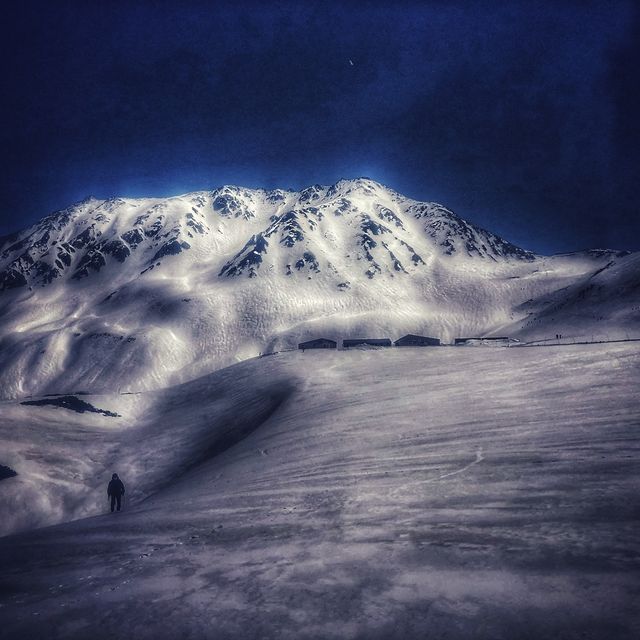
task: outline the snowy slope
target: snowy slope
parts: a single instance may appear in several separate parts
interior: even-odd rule
[[[612,338],[638,334],[640,265],[636,256],[606,250],[551,257],[539,257],[467,222],[439,204],[415,202],[369,179],[343,180],[330,187],[315,185],[300,192],[255,190],[227,186],[215,190],[162,199],[88,199],[42,220],[39,224],[0,241],[0,395],[15,398],[34,393],[139,391],[185,380],[259,353],[295,347],[300,340],[323,336],[336,339],[361,335],[397,338],[409,332],[433,336],[447,343],[456,337],[504,333],[530,340],[544,339],[561,333],[571,339],[608,333]]]
[[[290,352],[248,361],[175,387],[132,395],[79,396],[84,401],[121,417],[6,401],[1,404],[2,464],[15,469],[19,475],[0,481],[0,509],[5,529],[100,513],[104,515],[0,539],[0,637],[97,638],[372,638],[399,639],[435,638],[636,639],[640,625],[636,599],[640,551],[637,527],[640,396],[636,393],[640,360],[638,343],[503,349],[391,349],[372,351]],[[123,477],[131,500],[122,514],[106,514],[105,486],[114,469]]]

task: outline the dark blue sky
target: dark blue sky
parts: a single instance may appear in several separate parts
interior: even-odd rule
[[[640,13],[634,2],[548,2],[265,2],[261,3],[117,2],[15,2],[4,8],[2,32],[3,97],[1,102],[3,162],[0,184],[0,234],[16,230],[87,195],[168,195],[230,183],[253,186],[296,188],[365,174],[417,199],[440,201],[467,219],[529,249],[547,253],[593,247],[640,250],[640,219],[637,197],[640,161],[639,113]]]

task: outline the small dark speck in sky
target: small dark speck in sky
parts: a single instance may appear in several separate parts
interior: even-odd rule
[[[639,119],[640,13],[637,2],[560,2],[511,0],[502,2],[240,2],[24,2],[5,3],[1,29],[3,96],[1,103],[3,167],[0,177],[0,235],[16,230],[84,197],[168,195],[233,183],[253,187],[301,188],[313,183],[332,184],[341,178],[366,175],[417,199],[439,201],[463,217],[526,248],[545,253],[595,247],[640,250],[640,218],[637,205],[640,159]]]

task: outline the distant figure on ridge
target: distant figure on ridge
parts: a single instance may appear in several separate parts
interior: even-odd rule
[[[108,499],[110,496],[111,512],[114,512],[114,507],[117,502],[117,511],[121,511],[121,499],[125,492],[125,488],[123,482],[119,478],[117,473],[113,473],[111,481],[109,483],[107,491]]]

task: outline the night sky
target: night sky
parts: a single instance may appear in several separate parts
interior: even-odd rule
[[[637,201],[640,160],[640,8],[632,2],[361,2],[357,3],[267,2],[260,3],[90,2],[15,2],[4,6],[1,38],[3,91],[1,103],[3,164],[0,181],[0,234],[12,232],[86,196],[164,196],[234,184],[253,187],[300,188],[314,183],[331,184],[343,177],[368,176],[416,199],[439,201],[466,219],[533,251],[549,253],[595,247],[640,250],[640,217]]]

